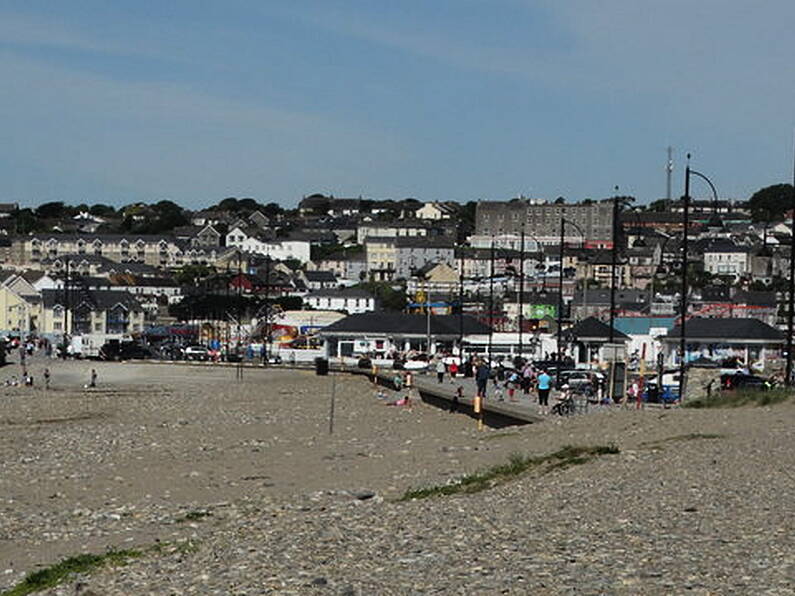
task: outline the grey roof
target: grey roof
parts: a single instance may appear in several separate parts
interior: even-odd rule
[[[586,306],[605,305],[609,305],[611,290],[608,288],[590,288],[586,290],[585,299],[583,299],[583,290],[577,291],[573,300],[573,304],[578,305],[585,304]],[[621,289],[617,288],[615,294],[615,300],[617,305],[640,304],[647,304],[650,299],[650,291],[637,289]]]
[[[751,250],[747,247],[737,245],[729,239],[719,238],[717,239],[709,239],[699,246],[696,243],[696,250],[705,253],[747,253]]]
[[[330,271],[318,270],[314,271],[304,271],[307,281],[312,282],[336,282],[336,277],[334,273]]]
[[[54,234],[41,233],[26,237],[29,239],[36,239],[43,241],[53,239],[57,241],[76,241],[81,238],[88,244],[96,240],[104,242],[115,243],[125,239],[131,244],[141,240],[148,243],[164,241],[169,242],[174,242],[174,237],[170,235],[125,234],[99,234],[77,233],[58,233]]]
[[[436,249],[445,248],[453,251],[454,244],[453,238],[442,236],[402,236],[395,238],[395,245],[397,249],[404,248],[419,248]]]
[[[610,332],[610,326],[593,317],[588,317],[569,330],[569,333],[577,339],[584,341],[608,341]],[[621,342],[630,340],[629,336],[614,328],[614,340]]]
[[[86,301],[98,310],[106,310],[120,304],[131,310],[138,310],[142,308],[138,300],[129,292],[116,290],[86,290],[78,288],[70,289],[69,302],[73,308]],[[65,293],[63,289],[46,289],[41,291],[44,308],[51,308],[56,305],[65,305]]]
[[[108,265],[108,271],[113,271],[119,273],[141,274],[162,275],[162,271],[151,265],[137,262],[114,263]]]
[[[370,293],[364,290],[355,288],[343,288],[341,289],[323,289],[314,291],[308,294],[307,297],[349,298],[371,299],[375,297]]]
[[[352,315],[338,321],[326,327],[320,331],[320,335],[339,335],[363,333],[376,334],[426,336],[428,319],[424,315],[397,313],[384,313],[376,312]],[[430,317],[431,334],[435,336],[445,335],[455,337],[459,336],[459,315],[435,315]],[[489,333],[489,327],[471,316],[464,315],[463,320],[464,334],[485,334]]]
[[[742,319],[738,318],[693,318],[687,322],[685,333],[687,340],[716,340],[741,343],[746,340],[755,341],[768,341],[777,343],[784,340],[784,333],[757,319],[749,318]],[[678,341],[681,336],[681,325],[677,325],[663,338],[669,341],[674,340]]]

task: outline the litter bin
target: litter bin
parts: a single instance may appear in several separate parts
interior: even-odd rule
[[[329,369],[329,363],[328,359],[321,357],[317,357],[315,360],[315,368],[317,376],[327,376]]]

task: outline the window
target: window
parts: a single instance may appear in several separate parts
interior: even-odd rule
[[[94,331],[97,332],[101,332],[102,330],[102,324],[98,322],[97,321],[94,325]]]
[[[63,327],[62,326],[62,322],[58,321],[57,321],[53,323],[53,329],[56,331],[61,331]]]

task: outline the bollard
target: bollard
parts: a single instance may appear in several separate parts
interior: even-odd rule
[[[481,431],[483,430],[483,399],[480,395],[476,395],[473,401],[473,407],[474,411],[478,416],[478,430]]]

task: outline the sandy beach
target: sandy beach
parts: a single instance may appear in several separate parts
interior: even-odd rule
[[[76,584],[86,584],[98,594],[181,593],[569,593],[762,592],[791,594],[795,528],[787,504],[795,497],[794,404],[727,410],[603,410],[589,415],[479,432],[473,419],[417,402],[412,408],[388,407],[365,378],[346,375],[319,378],[309,371],[246,369],[239,381],[234,368],[136,363],[54,362],[35,357],[29,363],[36,387],[3,387],[0,402],[0,589],[12,586],[27,573],[80,553],[190,541],[191,550],[151,555],[68,582],[51,593],[74,594]],[[395,502],[408,488],[444,484],[462,475],[506,462],[513,453],[541,456],[567,445],[618,445],[620,453],[539,476],[530,474],[481,493],[409,502]],[[336,395],[334,433],[328,434],[332,384]],[[52,390],[42,390],[43,366],[52,370]],[[86,389],[92,366],[98,372],[98,387]],[[3,379],[19,373],[18,363],[0,371]]]

